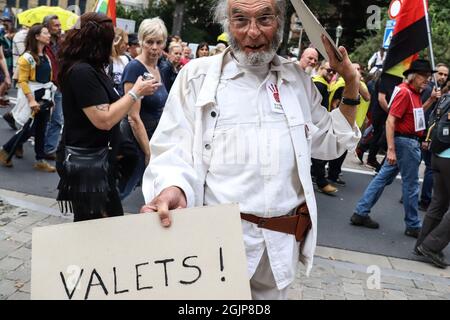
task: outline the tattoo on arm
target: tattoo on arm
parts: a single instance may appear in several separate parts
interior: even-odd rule
[[[103,111],[108,112],[110,108],[110,105],[108,104],[101,104],[103,105],[99,105],[95,106],[96,109],[100,111]]]

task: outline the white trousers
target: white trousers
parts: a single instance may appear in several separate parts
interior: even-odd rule
[[[288,287],[281,290],[278,289],[273,275],[266,249],[263,254],[256,270],[254,274],[250,280],[250,285],[252,297],[253,300],[287,300],[287,295]]]

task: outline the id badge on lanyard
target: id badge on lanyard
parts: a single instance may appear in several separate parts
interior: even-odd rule
[[[423,107],[415,107],[411,94],[412,93],[408,90],[413,108],[414,121],[415,127],[415,132],[418,132],[426,130],[426,124],[425,115]]]

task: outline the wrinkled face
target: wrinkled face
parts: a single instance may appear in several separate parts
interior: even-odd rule
[[[210,56],[209,55],[209,47],[205,45],[206,46],[204,46],[200,48],[199,47],[198,54],[197,58],[204,57]]]
[[[40,33],[37,35],[36,36],[36,40],[41,43],[45,45],[49,45],[50,43],[51,35],[48,29],[44,27],[45,28],[42,28]]]
[[[148,56],[151,60],[156,60],[160,57],[165,44],[164,40],[162,36],[155,36],[157,37],[150,36],[145,37],[145,38],[143,42],[142,49],[142,53]]]
[[[59,20],[60,19],[54,19],[50,21],[49,26],[49,31],[51,34],[52,35],[59,36],[61,33],[61,24]]]
[[[315,68],[318,62],[318,54],[316,50],[312,48],[309,48],[305,50],[301,57],[300,64],[300,65],[304,70],[308,68]]]
[[[437,69],[437,71],[438,71],[436,75],[437,80],[437,84],[440,86],[442,86],[447,82],[449,71],[449,69],[443,66],[442,66]]]
[[[230,44],[233,50],[235,56],[242,64],[259,65],[269,63],[275,55],[280,43],[280,38],[278,32],[278,22],[276,14],[275,0],[229,0],[228,5],[229,27]]]
[[[422,73],[421,71],[420,73],[416,73],[416,77],[414,79],[413,78],[412,85],[417,91],[422,92],[426,87],[432,74],[428,72]]]

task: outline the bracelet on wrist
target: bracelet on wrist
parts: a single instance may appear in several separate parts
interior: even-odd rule
[[[139,94],[136,94],[133,90],[129,90],[131,91],[128,91],[128,95],[130,95],[134,102],[136,102],[142,99],[144,97],[137,95]]]

